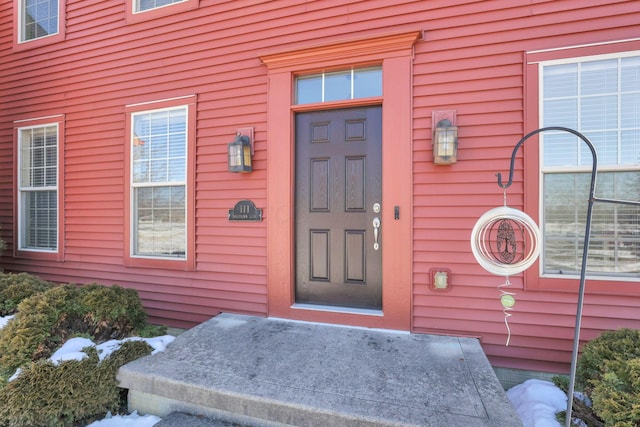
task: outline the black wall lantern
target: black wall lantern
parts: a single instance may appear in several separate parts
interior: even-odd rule
[[[228,144],[228,168],[229,172],[234,172],[247,173],[252,171],[252,148],[251,141],[249,136],[238,133],[235,138],[234,141]]]
[[[458,141],[457,127],[452,123],[455,119],[455,111],[446,111],[442,112],[433,112],[433,122],[435,125],[433,132],[433,158],[434,164],[439,164],[444,165],[449,164],[453,164],[457,162]]]

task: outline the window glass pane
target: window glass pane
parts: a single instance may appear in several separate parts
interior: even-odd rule
[[[322,74],[310,76],[300,77],[296,78],[296,104],[302,104],[322,102]]]
[[[21,192],[22,213],[21,218],[21,234],[20,249],[36,249],[55,250],[57,247],[57,192],[53,190],[49,191],[25,191]]]
[[[636,129],[640,128],[640,91],[633,93],[626,93],[621,96],[621,110],[620,112],[621,128],[626,129],[632,128]]]
[[[135,234],[136,238],[134,252],[139,255],[184,258],[186,254],[186,219],[185,186],[165,186],[163,187],[142,187],[134,190],[136,203],[135,216]]]
[[[622,86],[624,89],[624,91],[633,91],[637,92],[640,91],[640,56],[634,56],[636,57],[622,58],[621,61],[621,76]]]
[[[604,131],[584,132],[583,133],[595,147],[598,158],[598,165],[613,165],[618,164],[618,131],[617,130],[602,132]],[[592,166],[593,158],[592,153],[584,142],[580,142],[580,165]]]
[[[545,167],[568,166],[572,166],[576,164],[578,156],[578,138],[572,134],[564,132],[549,132],[544,135],[544,158],[543,163]]]
[[[577,96],[578,92],[578,87],[577,64],[563,64],[544,67],[543,82],[543,87],[544,99],[571,97]]]
[[[360,98],[382,96],[382,72],[381,68],[377,67],[376,68],[360,69],[354,70],[354,98]]]
[[[626,165],[636,164],[635,165],[640,164],[640,144],[637,142],[640,141],[640,128],[630,130],[623,130],[621,133],[621,149],[622,153],[621,164]]]
[[[176,109],[137,114],[132,116],[132,182],[137,183],[155,183],[184,181],[186,174],[186,150],[187,138],[186,127],[187,119],[185,107]]]
[[[345,71],[341,72],[329,73],[325,74],[325,86],[324,101],[346,100],[351,99],[351,71]]]
[[[580,128],[584,131],[595,129],[602,130],[618,128],[618,95],[611,95],[609,96],[600,96],[586,97],[582,99],[580,110]]]
[[[144,11],[172,4],[177,3],[184,1],[185,0],[136,0],[136,12]]]
[[[20,187],[43,187],[56,186],[57,178],[57,126],[49,126],[22,130],[20,132],[20,155],[21,159],[20,166]]]
[[[577,98],[571,98],[567,99],[553,99],[545,100],[543,120],[546,126],[561,126],[576,129],[578,124],[578,103]]]
[[[591,177],[589,173],[565,173],[561,174],[544,174],[544,207],[543,244],[544,250],[543,265],[544,273],[579,274],[581,267],[589,189]],[[587,271],[593,274],[640,274],[640,265],[637,261],[640,257],[640,207],[605,203],[595,203],[593,212],[589,255]],[[640,201],[640,172],[599,173],[596,188],[596,195],[607,198]]]
[[[21,40],[26,41],[58,33],[58,0],[21,0],[22,14],[22,35]]]
[[[582,63],[580,67],[580,91],[582,96],[601,94],[617,93],[618,87],[618,59],[609,59],[611,60],[592,61]]]

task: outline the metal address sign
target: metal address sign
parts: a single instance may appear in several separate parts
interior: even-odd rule
[[[258,222],[262,221],[262,209],[256,208],[255,204],[250,200],[242,200],[237,202],[233,209],[230,209],[228,217],[229,221],[249,221]]]

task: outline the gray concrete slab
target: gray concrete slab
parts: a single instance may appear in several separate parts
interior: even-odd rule
[[[413,334],[336,326],[238,315],[222,314],[180,335],[164,352],[137,360],[121,368],[118,375],[121,387],[129,389],[130,409],[163,417],[175,411],[197,414],[247,426],[272,426],[281,425],[304,426],[513,426],[521,425],[478,341],[470,338]]]

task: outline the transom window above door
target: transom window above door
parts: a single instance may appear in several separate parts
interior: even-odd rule
[[[298,76],[295,81],[295,104],[305,104],[337,101],[382,96],[382,69],[380,65],[376,67],[358,68],[353,68],[346,70],[319,73],[310,75]]]

